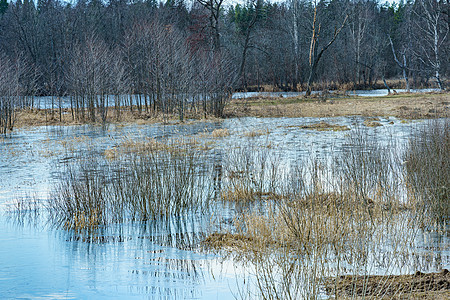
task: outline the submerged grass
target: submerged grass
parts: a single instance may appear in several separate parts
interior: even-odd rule
[[[186,143],[175,148],[169,143],[151,141],[137,151],[134,144],[130,146],[134,151],[122,152],[120,158],[106,160],[96,156],[78,157],[74,162],[66,164],[61,174],[61,178],[49,200],[48,209],[55,223],[64,226],[64,228],[77,230],[92,229],[105,225],[127,221],[145,221],[166,216],[184,214],[190,211],[197,211],[207,206],[211,194],[210,183],[204,179],[210,175],[210,170],[204,161],[202,152],[195,150]]]
[[[342,149],[324,158],[307,157],[288,164],[280,164],[280,154],[268,147],[262,147],[250,135],[247,144],[227,148],[212,164],[197,140],[141,140],[125,139],[101,155],[75,157],[64,165],[59,182],[48,202],[48,210],[55,224],[74,231],[88,231],[113,224],[129,221],[150,222],[172,216],[181,217],[197,211],[208,213],[215,194],[222,201],[236,206],[232,229],[221,232],[214,232],[205,239],[203,244],[217,250],[225,248],[235,254],[246,263],[247,271],[255,276],[244,283],[238,295],[243,298],[278,299],[318,299],[323,297],[346,298],[396,298],[424,292],[398,286],[394,273],[404,275],[412,270],[409,259],[413,254],[415,238],[420,229],[418,225],[426,223],[425,229],[431,230],[448,225],[449,140],[448,135],[448,118],[428,123],[414,134],[406,148],[392,142],[384,144],[368,135],[366,127],[357,127],[347,138]],[[449,296],[449,287],[435,294]],[[374,272],[385,276],[374,278]]]
[[[214,249],[226,249],[236,254],[238,259],[252,263],[247,265],[254,278],[245,283],[239,292],[241,298],[284,299],[318,299],[326,295],[336,298],[393,298],[412,297],[416,294],[434,290],[435,286],[431,285],[420,291],[403,287],[391,273],[404,274],[410,272],[410,265],[404,262],[414,255],[413,243],[419,230],[418,225],[440,213],[438,219],[446,218],[448,180],[445,176],[449,169],[446,163],[449,154],[444,123],[440,123],[439,129],[424,131],[422,138],[432,150],[419,153],[420,160],[411,160],[411,153],[417,154],[416,143],[424,147],[420,135],[413,136],[413,141],[404,149],[394,144],[382,145],[376,140],[368,137],[364,128],[358,128],[347,139],[348,148],[327,160],[310,159],[295,163],[282,173],[276,164],[273,182],[278,183],[273,191],[274,196],[264,206],[252,205],[234,220],[234,230],[223,233],[213,233],[203,242]],[[248,168],[232,172],[233,186],[252,184],[245,183],[254,171],[248,172]],[[437,284],[440,290],[434,295],[445,298],[450,295],[450,287]],[[248,189],[253,193],[243,193],[236,197],[223,197],[230,200],[254,198],[254,189]],[[411,189],[411,178],[414,174],[416,192],[405,197],[405,192]],[[404,150],[409,159],[408,164],[415,164],[415,168],[402,164]],[[382,272],[376,285],[371,274]],[[428,161],[429,169],[423,167],[422,159]],[[417,172],[426,172],[419,182]],[[430,145],[430,133],[435,144]],[[438,171],[434,173],[430,170],[437,167]],[[346,278],[347,285],[343,284],[342,278]],[[244,151],[251,154],[256,151]]]
[[[430,217],[429,221],[444,226],[450,222],[450,141],[450,118],[444,118],[430,121],[424,126],[420,128],[414,133],[414,138],[410,139],[408,150],[405,156],[406,174],[409,197],[415,200],[418,208],[423,210],[425,214]]]
[[[221,193],[221,197],[223,201],[244,202],[250,202],[258,200],[268,196],[272,196],[276,194],[278,185],[280,184],[278,174],[280,170],[278,166],[279,161],[279,157],[267,147],[260,147],[254,143],[254,141],[250,139],[246,144],[233,148],[227,152],[223,162],[224,170]]]

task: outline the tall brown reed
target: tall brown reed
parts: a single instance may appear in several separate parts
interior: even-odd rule
[[[382,278],[376,288],[369,289],[366,280],[370,274],[380,271],[387,275],[394,272],[403,273],[408,271],[399,257],[407,256],[412,252],[410,244],[414,239],[417,232],[416,221],[417,214],[408,207],[401,196],[403,180],[399,159],[400,155],[398,146],[392,143],[383,147],[378,141],[367,135],[367,131],[360,128],[353,131],[346,141],[348,148],[326,159],[306,158],[293,164],[287,172],[274,172],[281,175],[276,180],[284,182],[278,190],[280,195],[272,201],[276,204],[264,212],[248,211],[240,216],[235,223],[240,240],[247,239],[248,243],[244,247],[241,258],[248,262],[249,271],[254,275],[253,281],[242,293],[242,297],[269,299],[318,299],[326,295],[339,298],[338,280],[341,275],[348,275],[355,280],[349,284],[347,297],[382,297],[391,283],[389,276]]]
[[[157,149],[153,144],[142,148],[140,152],[121,153],[116,159],[105,159],[94,155],[78,158],[73,162],[65,166],[61,173],[59,182],[56,186],[49,200],[48,209],[55,223],[69,229],[90,229],[117,222],[132,221],[144,221],[165,216],[182,214],[207,207],[211,192],[210,171],[203,157],[203,153],[192,148],[185,144],[175,146],[166,144],[163,148],[159,142]]]
[[[429,225],[435,224],[442,225],[449,224],[450,218],[450,207],[449,203],[450,191],[450,124],[449,118],[429,120],[424,126],[417,129],[409,143],[405,157],[407,185],[410,198],[415,200],[420,209],[424,211],[430,218],[431,223]]]
[[[223,164],[225,169],[223,182],[222,199],[227,200],[241,202],[252,201],[260,199],[264,196],[272,195],[276,193],[279,186],[279,169],[277,165],[280,158],[266,147],[262,147],[249,141],[237,147],[233,147],[226,153]]]

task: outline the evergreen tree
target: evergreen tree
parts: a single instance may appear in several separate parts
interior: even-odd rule
[[[6,11],[8,8],[8,4],[7,0],[0,0],[0,15],[3,15]]]

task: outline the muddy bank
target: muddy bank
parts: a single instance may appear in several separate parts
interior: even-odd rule
[[[414,274],[409,275],[385,276],[341,276],[338,278],[334,278],[326,280],[325,288],[328,295],[344,299],[400,299],[450,299],[450,271],[445,269],[440,272],[432,273],[423,273],[418,271]]]

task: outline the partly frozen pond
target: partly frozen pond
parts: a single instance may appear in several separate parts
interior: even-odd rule
[[[79,299],[143,298],[184,299],[234,299],[242,286],[244,276],[248,277],[241,265],[198,249],[198,244],[205,235],[218,228],[209,228],[212,216],[199,214],[178,217],[167,220],[111,226],[98,233],[97,238],[89,242],[82,236],[54,228],[42,218],[16,218],[9,210],[18,197],[29,197],[38,200],[45,200],[53,183],[58,179],[59,165],[72,159],[74,153],[92,152],[100,155],[118,144],[124,138],[136,141],[151,137],[156,139],[169,136],[194,136],[200,140],[215,129],[227,129],[231,135],[215,139],[207,155],[217,164],[221,164],[221,158],[238,145],[248,144],[266,146],[277,153],[280,166],[307,156],[326,157],[331,153],[346,151],[346,135],[357,129],[364,119],[357,117],[341,117],[336,118],[254,118],[230,119],[219,122],[195,122],[191,124],[175,125],[92,126],[58,127],[49,126],[17,131],[0,141],[0,298]],[[450,240],[448,235],[421,233],[416,241],[417,255],[411,259],[408,271],[414,272],[418,268],[427,271],[450,267]],[[367,129],[367,134],[381,145],[391,145],[393,140],[400,150],[407,141],[413,128],[421,125],[423,121],[406,122],[393,118],[381,118],[380,122],[383,126]],[[350,131],[329,131],[321,132],[299,128],[319,121],[348,126]],[[218,203],[222,212],[220,226],[227,226],[233,215],[233,208]],[[70,146],[75,150],[68,153]]]

